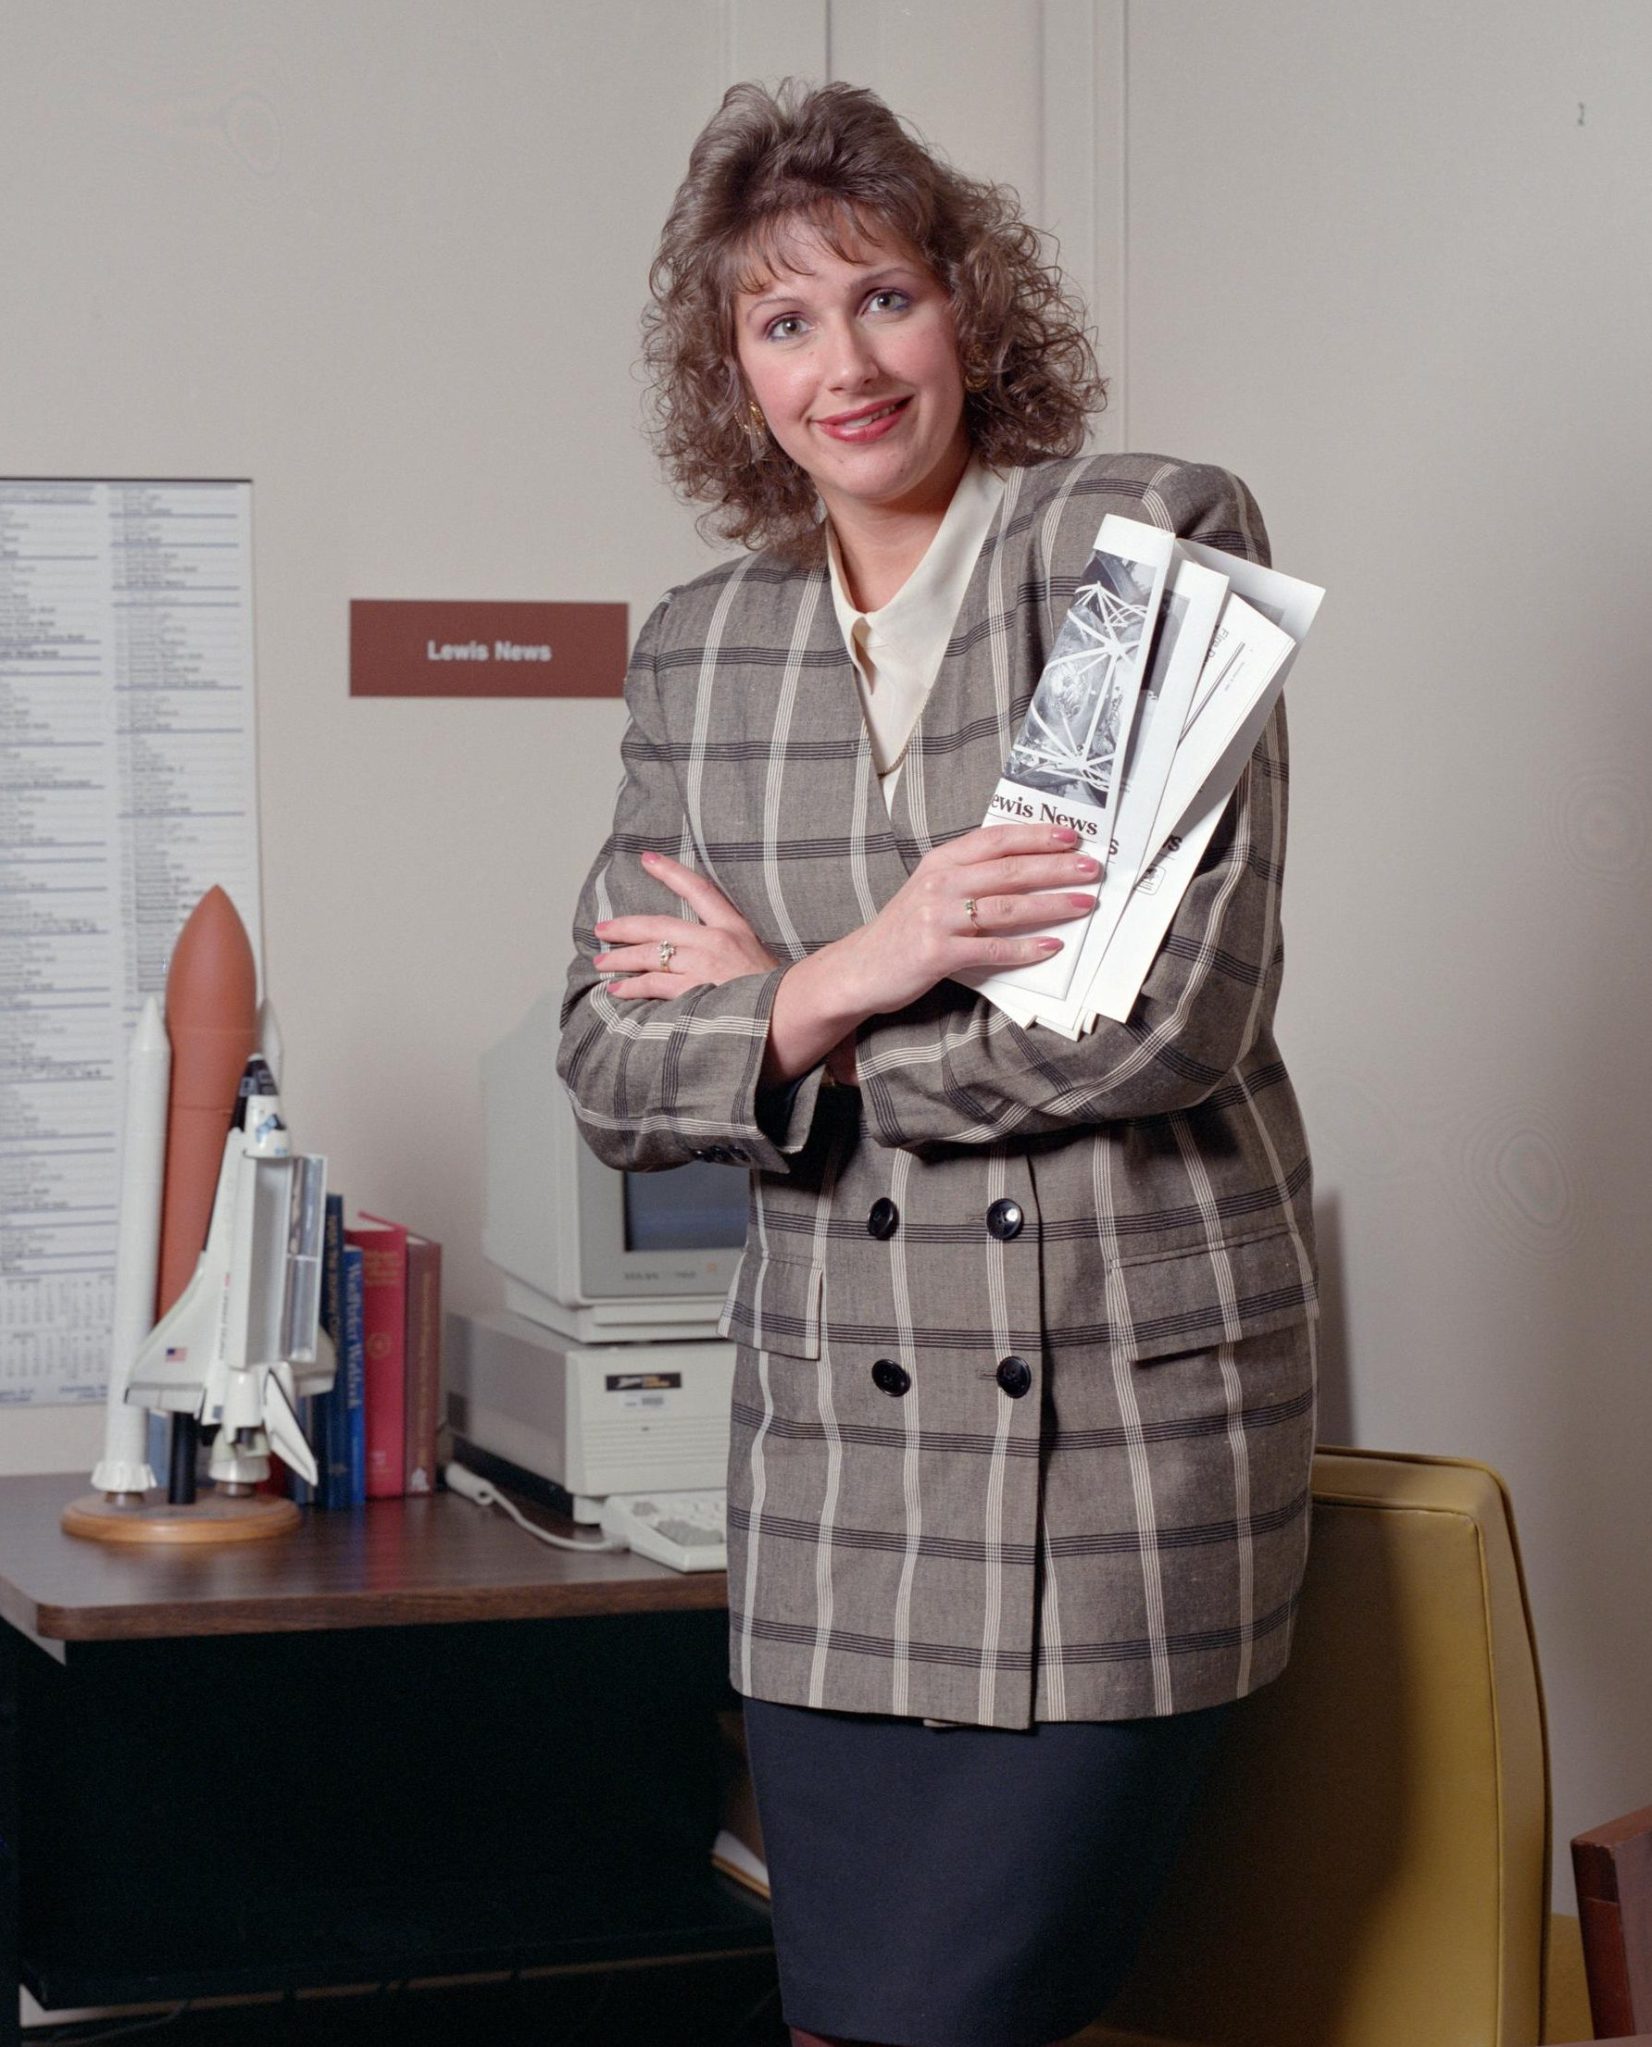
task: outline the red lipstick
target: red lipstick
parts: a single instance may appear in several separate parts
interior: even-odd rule
[[[816,421],[816,425],[829,436],[840,441],[859,444],[880,438],[893,428],[910,402],[909,396],[873,403]]]

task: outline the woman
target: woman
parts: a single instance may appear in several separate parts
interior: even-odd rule
[[[1249,492],[1225,472],[1148,457],[1072,458],[1098,390],[1081,325],[1007,194],[942,167],[870,93],[837,84],[814,92],[735,87],[696,145],[655,260],[648,340],[663,453],[676,480],[750,550],[667,595],[636,641],[618,813],[580,902],[558,1064],[590,1142],[610,1165],[651,1170],[709,1157],[751,1169],[751,1227],[722,1327],[738,1344],[729,1479],[731,1649],[771,1868],[784,2009],[795,2038],[921,2047],[1040,2047],[1090,2020],[1121,1980],[1164,1879],[1180,1822],[1230,1708],[1285,1664],[1305,1559],[1315,1386],[1308,1161],[1293,1096],[1272,1039],[1285,814],[1283,717],[1259,744],[1126,1027],[1104,1024],[1076,1044],[1014,1023],[952,975],[1042,956],[1037,930],[1084,916],[1098,871],[1064,830],[979,823],[1105,513],[1117,510],[1264,560],[1266,539]]]

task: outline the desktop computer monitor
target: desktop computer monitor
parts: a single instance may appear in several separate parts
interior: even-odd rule
[[[554,1062],[560,1035],[560,997],[548,993],[482,1061],[486,1155],[483,1250],[504,1275],[508,1309],[584,1343],[712,1337],[745,1240],[749,1186],[746,1168],[698,1161],[658,1173],[619,1172],[600,1161],[584,1142]]]

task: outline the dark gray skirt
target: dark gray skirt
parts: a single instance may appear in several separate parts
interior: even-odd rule
[[[784,2020],[819,2035],[892,2047],[1046,2047],[1097,2018],[1124,1981],[1169,1874],[1186,1820],[1232,1708],[1230,1703],[1161,1718],[1038,1724],[1026,1731],[976,1727],[930,1728],[919,1720],[815,1710],[746,1698],[744,1705],[749,1755],[773,1893],[773,1916]]]

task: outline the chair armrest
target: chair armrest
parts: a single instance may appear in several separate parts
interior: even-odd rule
[[[1592,2018],[1598,2040],[1627,2036],[1652,2027],[1652,1807],[1646,1807],[1576,1836],[1571,1845]]]

